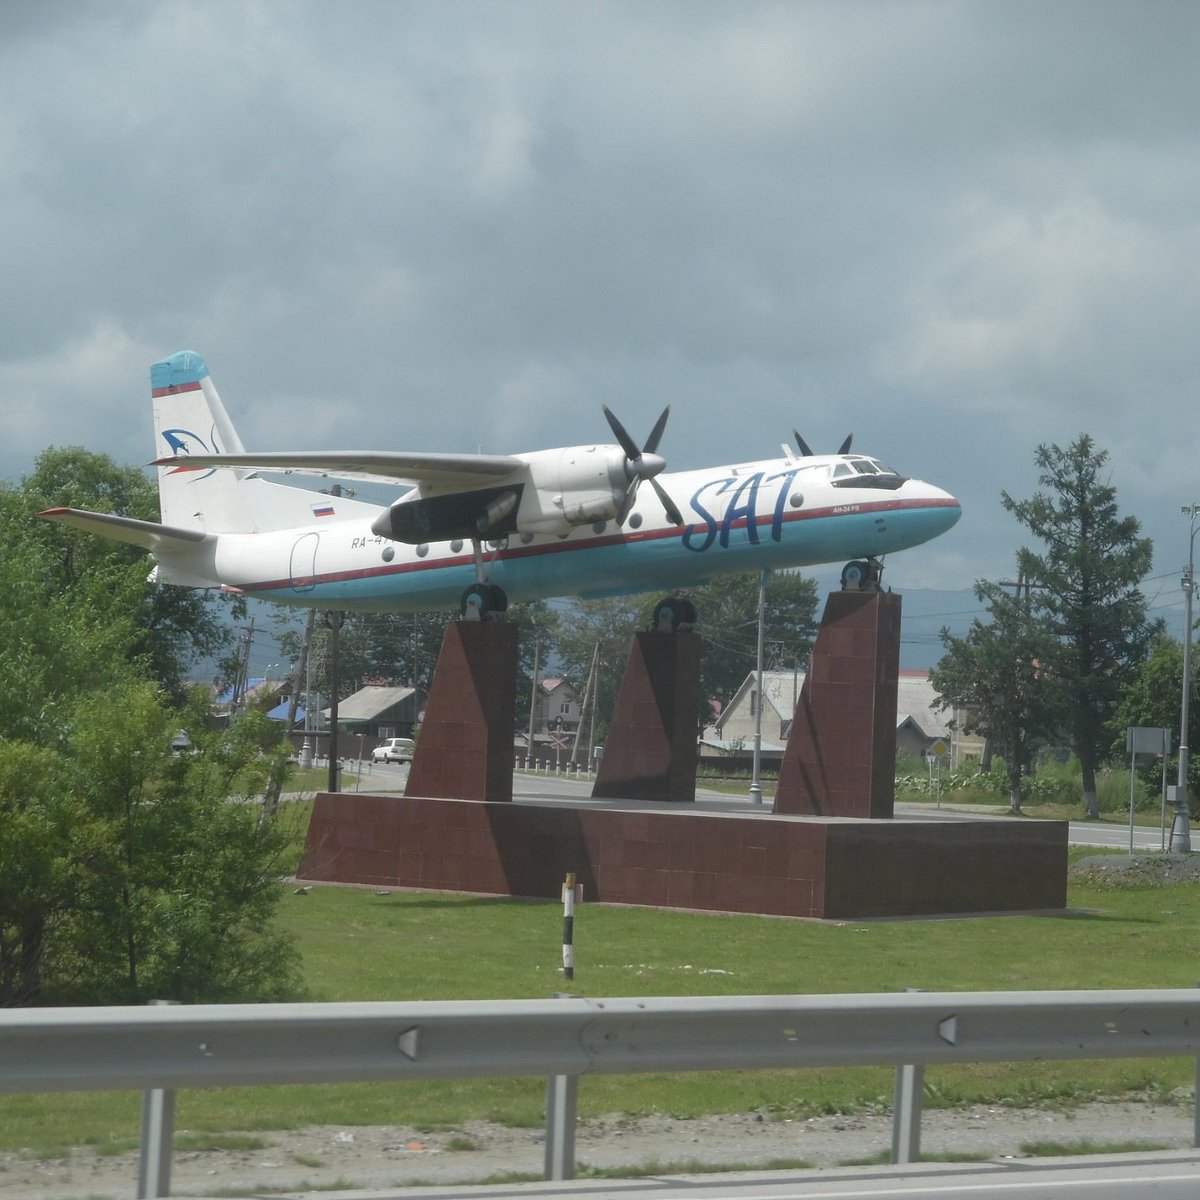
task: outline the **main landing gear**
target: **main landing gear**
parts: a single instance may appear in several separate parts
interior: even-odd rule
[[[460,597],[460,612],[464,621],[504,621],[508,605],[507,595],[501,587],[487,581],[483,555],[482,539],[475,536],[472,540],[476,570],[476,582],[465,590]]]
[[[881,579],[883,564],[873,557],[866,560],[857,560],[846,563],[841,574],[841,586],[843,591],[877,592],[882,590]]]
[[[465,589],[460,599],[460,611],[463,620],[470,621],[490,620],[495,621],[504,619],[508,604],[507,596],[501,586],[478,582]]]
[[[691,601],[683,597],[672,596],[660,600],[654,608],[651,625],[651,632],[691,632],[697,623],[697,612]]]

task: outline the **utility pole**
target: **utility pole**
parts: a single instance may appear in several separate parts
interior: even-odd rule
[[[285,733],[288,743],[292,744],[292,732],[296,722],[300,692],[301,678],[307,678],[309,652],[315,620],[315,610],[310,608],[299,659],[294,668],[286,720]],[[264,800],[264,809],[268,817],[273,818],[278,808],[286,764],[281,762],[270,778]],[[301,764],[306,765],[303,760],[306,752],[311,756],[311,748],[307,739],[309,698],[306,690],[305,697],[305,739],[301,755]]]
[[[249,684],[249,666],[255,632],[254,620],[252,617],[249,626],[242,626],[243,632],[239,645],[238,666],[232,692],[230,706],[231,716],[235,716],[244,711],[246,706],[246,695]]]
[[[575,764],[578,760],[578,748],[584,720],[590,698],[593,706],[592,711],[592,728],[594,737],[595,719],[595,704],[594,689],[596,680],[599,651],[599,642],[595,647],[582,702],[579,721],[576,728],[570,759]]]
[[[534,654],[528,728],[526,764],[527,768],[531,757],[536,763],[536,758],[534,750],[535,720],[539,686],[538,677],[540,666],[540,644],[537,634],[537,628],[535,624],[533,628],[534,644]]]
[[[1181,582],[1185,593],[1185,618],[1183,675],[1181,705],[1181,727],[1178,760],[1178,773],[1169,844],[1170,852],[1190,853],[1188,774],[1189,760],[1189,720],[1193,626],[1193,597],[1195,589],[1194,570],[1194,548],[1200,504],[1182,506],[1181,512],[1190,517],[1189,553],[1186,572]]]
[[[330,681],[330,718],[328,772],[328,792],[337,793],[340,789],[338,750],[338,699],[340,684],[340,657],[339,636],[343,613],[334,609],[328,614],[330,633],[329,677]],[[329,490],[332,497],[339,497],[342,493],[341,484],[334,483]]]
[[[330,722],[329,735],[328,780],[327,790],[332,793],[339,792],[338,731],[338,693],[340,685],[340,656],[339,637],[342,615],[341,611],[333,610],[327,616],[330,630],[329,649]]]
[[[764,657],[764,643],[766,600],[766,591],[769,571],[763,570],[760,575],[759,586],[755,684],[756,702],[754,706],[754,732],[752,778],[749,791],[751,800],[757,804],[762,804],[761,760]]]

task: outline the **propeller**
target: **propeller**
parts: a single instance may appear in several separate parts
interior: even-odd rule
[[[794,429],[793,432],[795,440],[802,456],[813,456],[813,452],[809,446],[797,430]],[[843,441],[837,452],[841,455],[849,454],[854,434],[850,433]]]
[[[625,475],[629,482],[616,519],[619,525],[623,523],[633,506],[641,482],[649,482],[656,494],[669,520],[676,525],[684,525],[684,520],[677,506],[655,477],[666,468],[666,460],[656,452],[665,429],[670,410],[668,406],[663,410],[642,447],[638,446],[620,421],[607,406],[602,406],[604,414],[616,439],[625,455]]]

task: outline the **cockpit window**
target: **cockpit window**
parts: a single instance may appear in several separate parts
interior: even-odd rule
[[[833,479],[850,477],[854,473],[849,465],[845,463],[837,463],[834,467],[832,474]]]
[[[858,474],[877,474],[892,475],[897,473],[877,459],[863,457],[850,459],[850,464]]]

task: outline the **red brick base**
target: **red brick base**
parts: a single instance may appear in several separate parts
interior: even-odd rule
[[[1066,906],[1066,822],[854,820],[612,808],[605,806],[472,801],[323,793],[317,797],[299,875],[301,879],[558,899],[564,874],[574,871],[589,901],[822,918],[855,918],[1055,909]]]

